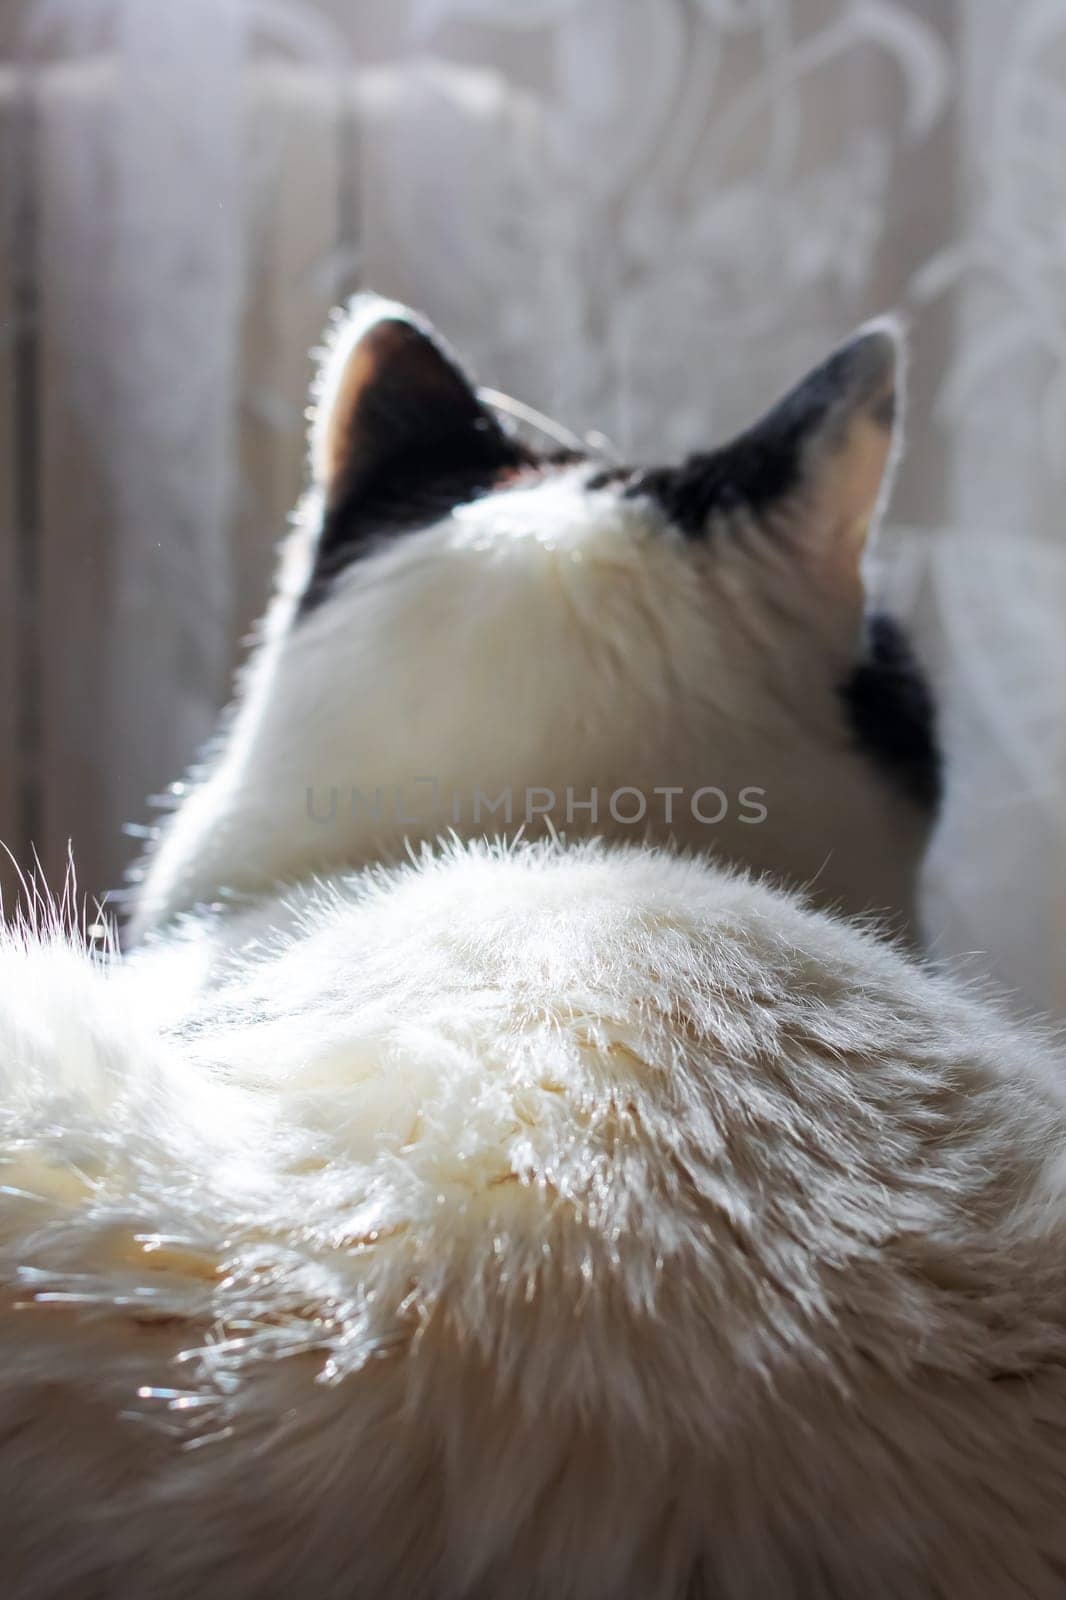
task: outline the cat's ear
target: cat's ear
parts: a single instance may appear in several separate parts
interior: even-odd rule
[[[368,294],[356,296],[338,323],[327,348],[313,396],[310,463],[314,480],[325,492],[327,505],[352,497],[397,466],[425,472],[427,464],[438,463],[442,471],[509,463],[518,449],[483,404],[461,366],[427,322],[399,304]]]
[[[901,324],[885,317],[865,326],[778,404],[762,424],[768,440],[782,442],[787,453],[789,434],[795,436],[799,490],[794,537],[800,550],[827,573],[854,588],[861,585],[860,566],[863,551],[887,504],[901,450],[904,395],[904,347]]]
[[[648,475],[672,519],[691,537],[703,537],[712,529],[716,516],[745,511],[776,526],[803,559],[825,565],[829,573],[856,580],[864,543],[887,499],[899,450],[903,391],[903,340],[899,323],[885,317],[865,326],[783,397],[758,423],[720,450],[691,458],[679,468]]]

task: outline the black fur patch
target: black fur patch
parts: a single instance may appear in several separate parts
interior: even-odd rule
[[[631,485],[634,475],[634,469],[620,464],[613,464],[599,468],[586,480],[586,488],[590,491],[599,491],[609,487],[619,487]]]
[[[369,550],[386,540],[433,525],[458,507],[517,482],[520,477],[558,469],[584,459],[575,451],[561,449],[541,455],[496,428],[478,434],[477,459],[471,459],[470,434],[445,439],[395,460],[368,482],[359,482],[325,511],[312,574],[298,607],[298,618],[315,610],[328,595],[337,577]]]
[[[421,448],[406,459],[401,455],[368,482],[359,482],[326,509],[318,541],[313,571],[299,606],[299,616],[305,616],[317,608],[327,596],[336,578],[378,542],[433,524],[455,508],[499,487],[508,476],[529,463],[528,453],[502,433],[486,433],[474,459],[470,459],[469,436],[464,436],[462,452],[457,451],[455,440],[443,440],[430,449]]]
[[[871,338],[860,338],[838,351],[794,388],[759,422],[719,450],[691,455],[680,466],[648,470],[635,476],[626,491],[627,495],[650,495],[688,538],[703,538],[713,515],[744,507],[756,515],[796,489],[804,471],[805,445],[817,434],[832,448],[836,432],[846,427],[846,418],[867,400],[871,386],[883,380],[878,360],[871,356]],[[886,428],[891,426],[894,398],[888,393],[874,406],[873,419]]]
[[[942,795],[941,757],[937,738],[935,710],[930,690],[902,628],[887,615],[874,615],[868,621],[866,654],[840,689],[846,715],[859,744],[919,805],[934,810]]]
[[[646,470],[635,475],[624,492],[629,497],[648,495],[657,502],[671,522],[692,540],[704,537],[713,514],[728,512],[743,506],[756,512],[775,502],[796,487],[800,476],[800,435],[764,438],[761,430],[751,430],[732,444],[714,452],[690,455],[680,466]]]

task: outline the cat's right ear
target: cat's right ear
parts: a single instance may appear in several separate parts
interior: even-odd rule
[[[443,472],[507,466],[521,460],[521,451],[479,399],[461,365],[427,323],[405,307],[368,293],[354,297],[328,344],[313,395],[311,439],[311,471],[329,506],[357,497],[399,468],[420,477],[436,467]]]
[[[718,521],[741,512],[776,530],[779,550],[859,604],[862,598],[861,564],[865,544],[885,505],[899,453],[903,384],[903,338],[897,320],[886,316],[860,329],[772,407],[762,419],[717,451],[694,455],[680,466],[640,474],[630,490],[657,498],[674,524],[690,539],[707,540]]]

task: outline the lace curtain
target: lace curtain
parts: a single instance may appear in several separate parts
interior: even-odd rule
[[[0,171],[0,514],[0,732],[13,755],[0,786],[0,832],[26,850],[32,838],[54,880],[71,836],[85,888],[114,884],[133,846],[119,825],[146,819],[143,796],[175,776],[210,730],[245,628],[263,601],[274,541],[300,482],[307,355],[331,302],[364,282],[421,306],[474,361],[483,377],[641,460],[709,443],[744,423],[857,320],[893,304],[909,312],[913,330],[909,454],[870,577],[911,626],[941,688],[949,795],[928,875],[925,911],[934,948],[1017,989],[1024,1002],[1066,1014],[1066,750],[1066,530],[1060,523],[1066,460],[1066,7],[1050,0],[366,0],[357,8],[337,0],[25,0],[0,31]]]

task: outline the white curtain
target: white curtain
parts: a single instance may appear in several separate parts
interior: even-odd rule
[[[0,548],[0,589],[17,581],[38,612],[0,686],[0,723],[17,700],[1,830],[35,842],[54,877],[71,835],[87,888],[115,882],[130,850],[120,823],[145,819],[143,796],[177,774],[209,731],[244,629],[264,598],[274,542],[300,481],[307,354],[330,304],[361,282],[420,305],[474,361],[483,377],[641,460],[708,444],[744,423],[855,322],[890,305],[906,309],[913,325],[909,453],[871,579],[912,625],[941,690],[950,784],[928,877],[927,920],[934,948],[993,975],[1028,1003],[1066,1014],[1066,645],[1066,532],[1058,512],[1066,478],[1066,14],[1060,0],[363,0],[180,0],[27,0],[0,79],[0,150],[19,196],[0,216],[14,270],[0,273],[18,335],[0,346],[0,488],[18,479]]]

